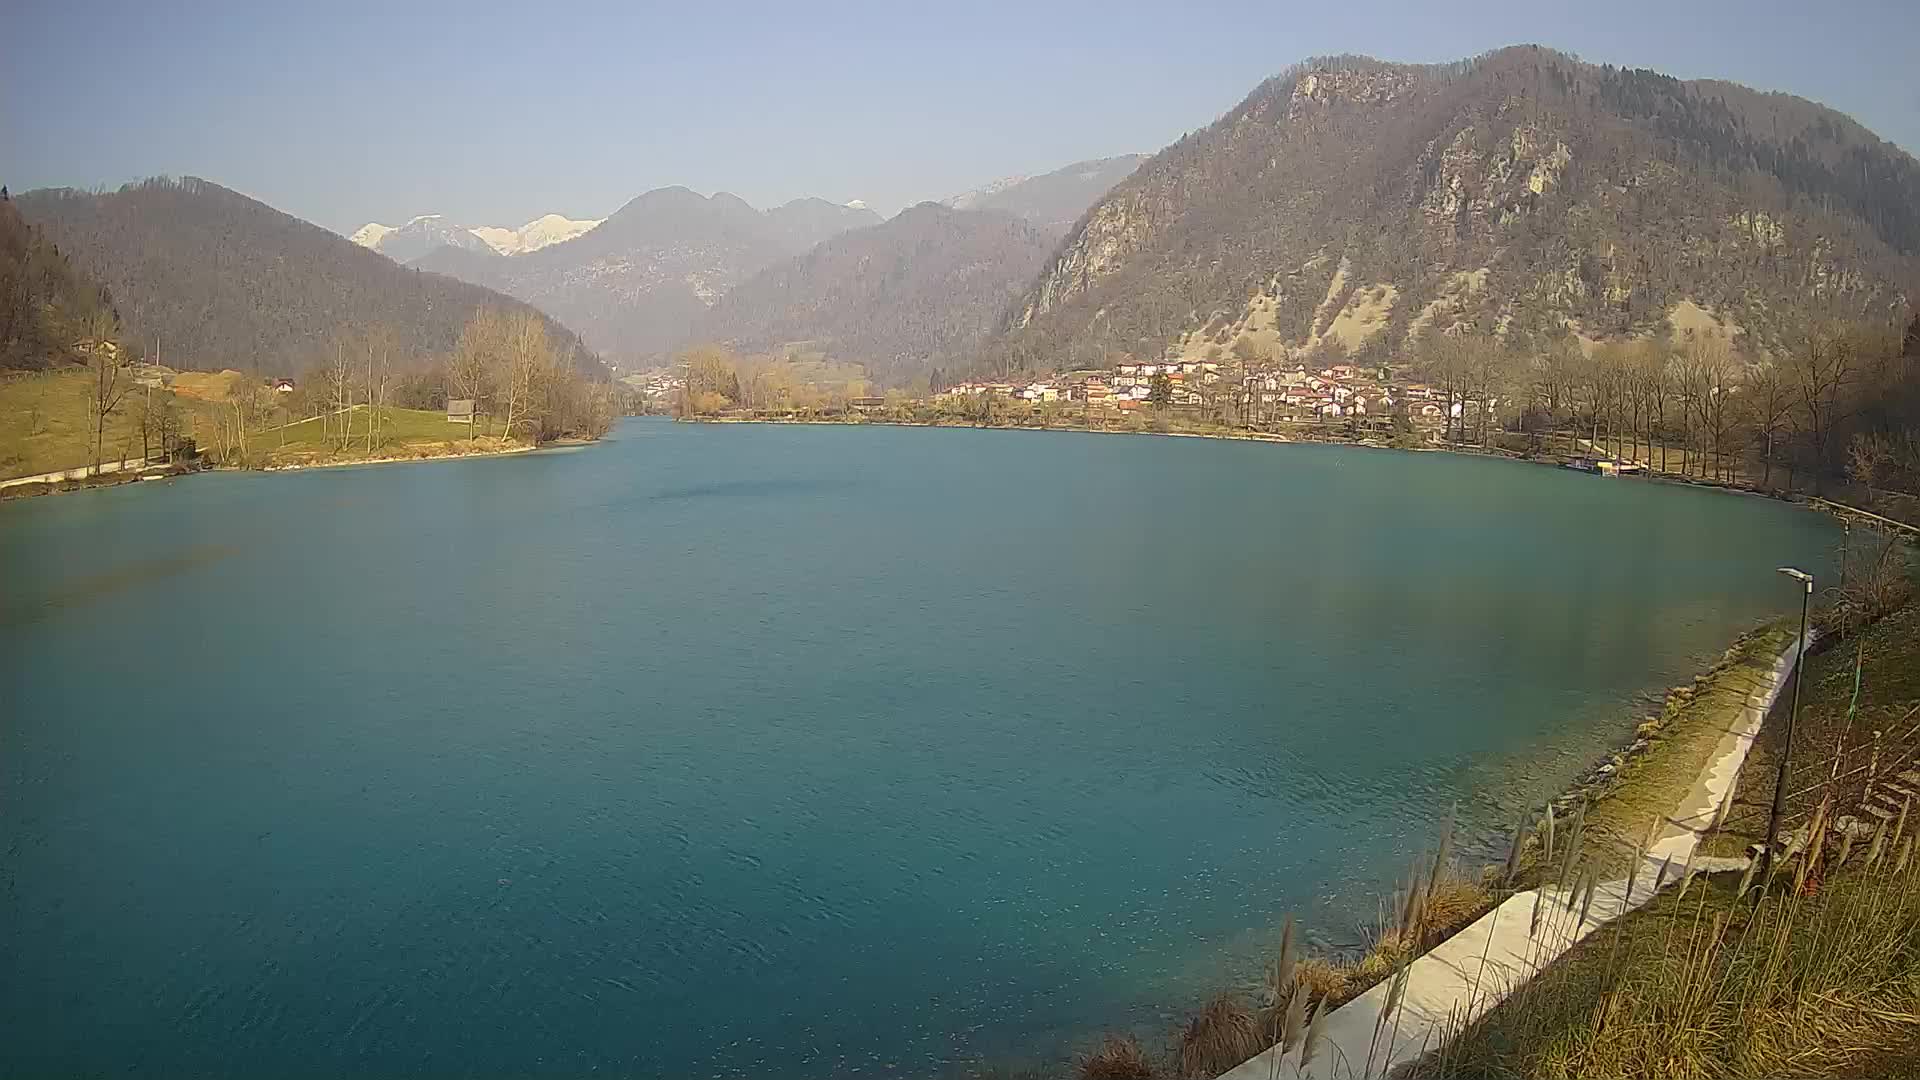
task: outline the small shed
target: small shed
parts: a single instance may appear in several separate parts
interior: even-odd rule
[[[474,399],[449,399],[447,403],[447,420],[451,423],[459,423],[471,426],[474,420],[475,408]]]

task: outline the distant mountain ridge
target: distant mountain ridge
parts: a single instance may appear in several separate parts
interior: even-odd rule
[[[463,245],[442,245],[413,259],[413,265],[500,290],[541,308],[578,330],[594,349],[628,361],[648,357],[685,342],[713,303],[752,273],[841,232],[881,222],[873,211],[813,198],[799,199],[762,212],[729,192],[703,196],[684,187],[667,187],[643,193],[582,234],[507,259]]]
[[[760,351],[805,339],[839,359],[863,363],[875,380],[890,386],[920,383],[934,365],[964,364],[1053,252],[1053,237],[1030,223],[1003,212],[958,210],[932,202],[906,209],[882,224],[839,233],[802,254],[765,268],[721,297],[695,329],[696,336],[724,341],[746,351]]]
[[[401,262],[410,262],[442,246],[507,255],[522,254],[574,238],[597,226],[601,219],[577,220],[554,214],[547,214],[517,229],[488,226],[469,227],[450,224],[441,214],[419,215],[400,226],[368,223],[350,235],[349,240]]]
[[[524,304],[488,289],[406,267],[335,234],[204,179],[151,179],[101,194],[49,188],[18,195],[13,202],[22,217],[54,243],[76,267],[106,285],[130,340],[161,344],[169,366],[207,370],[227,368],[273,374],[296,372],[330,349],[337,335],[390,326],[404,352],[419,356],[450,351],[466,321],[482,307],[525,310]],[[579,343],[571,330],[544,316],[549,335],[561,349]]]
[[[1250,349],[1253,355],[1330,349],[1381,357],[1397,354],[1429,330],[1555,334],[1570,329],[1592,339],[1692,328],[1725,334],[1752,352],[1779,347],[1815,317],[1886,319],[1912,309],[1920,276],[1920,163],[1839,113],[1800,99],[1712,81],[1684,82],[1655,72],[1590,65],[1551,50],[1519,45],[1456,64],[1413,66],[1348,56],[1308,62],[1268,80],[1219,120],[1161,151],[1090,208],[1022,300],[985,361],[988,368],[1014,369],[1083,348],[1140,354]]]
[[[1007,177],[943,201],[946,206],[964,210],[1000,210],[1022,218],[1043,229],[1065,233],[1085,211],[1147,159],[1145,155],[1129,154],[1077,162],[1041,175]]]

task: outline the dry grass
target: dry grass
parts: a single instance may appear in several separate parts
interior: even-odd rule
[[[1865,797],[1865,765],[1874,757],[1874,731],[1882,732],[1877,748],[1884,778],[1897,780],[1899,772],[1920,767],[1920,716],[1909,715],[1920,702],[1920,605],[1910,602],[1809,656],[1801,676],[1800,703],[1782,833],[1789,835],[1809,821],[1820,801],[1831,793],[1843,804]],[[1721,829],[1708,837],[1703,849],[1711,855],[1737,855],[1764,838],[1784,739],[1784,717],[1792,698],[1787,692],[1759,735],[1739,776]],[[1839,783],[1831,783],[1836,756],[1843,761]],[[1855,698],[1857,664],[1860,694]]]
[[[1323,957],[1312,957],[1301,962],[1295,969],[1296,988],[1307,993],[1309,1002],[1317,1005],[1330,1000],[1336,1002],[1347,1000],[1352,996],[1346,989],[1353,976],[1353,970]]]
[[[1430,889],[1425,902],[1421,930],[1423,940],[1430,945],[1451,935],[1484,913],[1493,901],[1493,896],[1487,888],[1478,882],[1454,874],[1443,877],[1436,887]]]
[[[1081,1080],[1153,1080],[1159,1074],[1136,1038],[1130,1035],[1108,1033],[1096,1049],[1079,1057],[1076,1062],[1076,1071]]]
[[[1415,1070],[1419,1077],[1666,1078],[1693,1080],[1764,1076],[1828,1077],[1920,1075],[1920,1058],[1899,1048],[1920,1048],[1920,859],[1899,863],[1890,837],[1878,850],[1819,843],[1777,874],[1769,888],[1746,892],[1730,873],[1681,897],[1675,889],[1586,940]]]
[[[246,376],[230,368],[216,373],[208,372],[184,371],[174,374],[171,385],[173,392],[180,397],[209,402],[219,402],[227,400],[233,390]]]
[[[1383,980],[1413,958],[1415,952],[1410,941],[1396,930],[1390,929],[1380,933],[1353,969],[1343,988],[1348,999]]]
[[[1213,999],[1191,1018],[1179,1041],[1178,1056],[1180,1076],[1200,1080],[1215,1077],[1233,1068],[1263,1050],[1268,1043],[1262,1039],[1260,1022],[1236,994],[1223,993]]]
[[[0,377],[0,479],[91,465],[93,452],[88,374],[84,367]],[[101,456],[111,461],[139,453],[138,415],[144,400],[145,390],[122,403],[108,420]]]

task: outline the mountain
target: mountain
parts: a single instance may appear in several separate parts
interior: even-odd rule
[[[0,188],[0,371],[48,368],[77,357],[72,343],[84,334],[84,318],[90,313],[111,305],[111,299],[98,284],[73,266],[62,252],[24,219],[4,188]]]
[[[860,361],[881,382],[899,385],[924,378],[930,366],[964,358],[1004,319],[1005,313],[1053,252],[1053,238],[1029,223],[1000,212],[956,210],[933,202],[907,209],[881,225],[840,233],[804,254],[763,269],[719,299],[696,332],[752,351],[804,339],[825,347],[836,359]]]
[[[517,229],[489,226],[469,227],[450,224],[441,214],[417,216],[400,227],[368,222],[349,237],[353,242],[380,252],[399,262],[411,262],[444,245],[481,253],[492,252],[503,255],[521,254],[577,237],[598,225],[600,220],[575,220],[556,214],[547,214]]]
[[[794,253],[804,252],[822,241],[846,231],[876,224],[882,220],[877,213],[867,209],[864,203],[841,205],[817,198],[801,198],[767,211],[768,223],[780,237],[783,245]]]
[[[106,285],[127,333],[133,340],[161,346],[169,366],[209,370],[232,368],[271,374],[295,371],[328,348],[335,335],[383,324],[392,327],[403,350],[419,355],[450,350],[467,319],[481,307],[522,308],[523,304],[483,288],[405,267],[330,232],[206,180],[149,179],[103,195],[59,188],[24,193],[15,200],[19,213],[81,269]],[[577,340],[566,328],[549,322],[548,330],[563,347]]]
[[[1684,82],[1650,71],[1594,66],[1546,49],[1520,45],[1456,64],[1417,67],[1351,57],[1312,61],[1269,79],[1218,121],[1157,153],[1088,210],[1020,304],[988,367],[1021,367],[1075,347],[1124,349],[1141,355],[1238,347],[1256,354],[1334,346],[1375,357],[1396,354],[1428,328],[1613,337],[1691,327],[1721,331],[1751,350],[1779,347],[1815,316],[1886,318],[1912,307],[1920,270],[1920,162],[1837,112],[1800,99],[1719,82]]]
[[[623,359],[639,359],[685,342],[713,302],[752,273],[845,230],[880,222],[877,213],[806,198],[763,212],[727,192],[705,197],[683,187],[668,187],[641,194],[583,235],[508,259],[445,245],[417,259],[414,265],[503,291],[531,303],[577,329],[593,348]]]
[[[493,246],[473,230],[453,224],[439,214],[417,216],[401,226],[393,227],[371,222],[355,232],[349,239],[387,256],[397,262],[409,262],[441,246],[452,246],[482,253],[492,253]]]
[[[1064,234],[1084,212],[1147,159],[1144,155],[1133,154],[1079,162],[1042,175],[1008,177],[944,201],[948,207],[966,210],[1000,210],[1022,218],[1046,230]]]
[[[493,227],[476,227],[469,230],[502,255],[522,254],[572,239],[596,227],[602,219],[570,219],[558,214],[547,214],[516,229]]]

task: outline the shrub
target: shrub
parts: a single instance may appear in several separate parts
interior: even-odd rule
[[[1099,1047],[1077,1059],[1077,1072],[1081,1080],[1154,1080],[1157,1074],[1137,1039],[1130,1035],[1108,1033]]]

